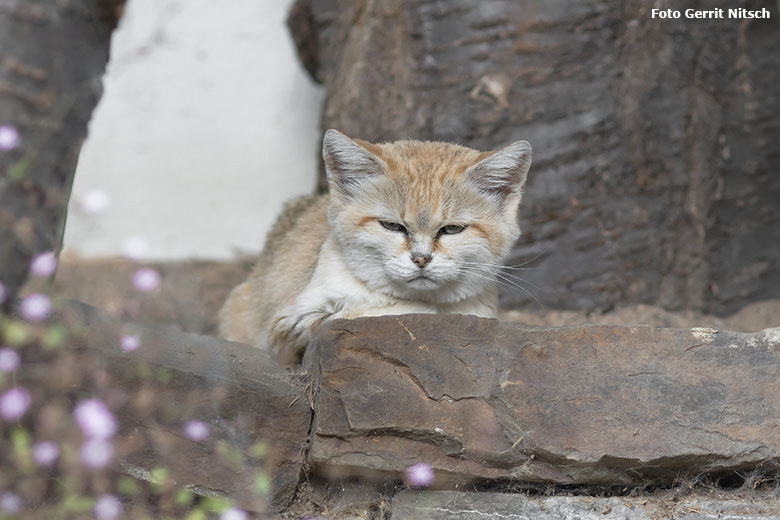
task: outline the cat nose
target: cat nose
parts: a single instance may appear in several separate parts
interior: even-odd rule
[[[432,260],[432,255],[428,254],[416,254],[412,253],[412,260],[419,268],[423,268]]]

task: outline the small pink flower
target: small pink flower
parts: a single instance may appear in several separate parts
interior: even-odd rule
[[[20,497],[15,493],[11,492],[5,492],[0,495],[0,510],[4,513],[8,515],[15,515],[21,512],[22,508],[22,501]]]
[[[430,465],[423,463],[419,463],[407,468],[406,475],[407,482],[410,486],[417,487],[428,487],[434,482],[434,471]]]
[[[79,403],[74,410],[74,416],[83,433],[87,438],[96,439],[109,439],[117,432],[117,423],[116,419],[107,406],[100,399],[89,399]]]
[[[134,236],[127,239],[124,243],[123,250],[126,257],[133,260],[139,260],[148,252],[148,242],[142,237],[138,236]]]
[[[222,512],[220,516],[220,520],[247,520],[248,516],[246,512],[241,509],[234,507],[232,507]]]
[[[156,270],[149,268],[144,268],[137,270],[133,277],[133,281],[134,285],[139,291],[148,292],[155,290],[160,285],[160,275]]]
[[[114,520],[120,517],[123,508],[121,503],[117,497],[113,495],[104,495],[97,500],[93,510],[95,518],[98,520]]]
[[[35,444],[33,448],[33,458],[38,466],[50,466],[56,461],[59,455],[59,448],[56,443],[49,441],[42,441]]]
[[[93,189],[81,195],[78,200],[78,207],[84,214],[91,215],[97,215],[106,211],[110,205],[110,199],[105,191],[98,189]]]
[[[114,453],[114,448],[112,444],[109,440],[97,438],[86,440],[82,445],[80,453],[82,463],[89,468],[97,469],[105,467],[111,460]]]
[[[140,347],[140,341],[138,337],[134,335],[122,335],[120,342],[120,348],[125,352],[130,352],[135,350]]]
[[[0,151],[8,151],[19,147],[21,143],[21,139],[18,130],[14,127],[10,125],[0,125]]]
[[[196,420],[193,420],[186,423],[184,427],[184,434],[193,441],[200,442],[207,440],[210,435],[210,426],[204,422]]]
[[[41,253],[32,258],[30,265],[30,270],[35,276],[44,277],[52,276],[56,270],[58,264],[58,260],[53,251]]]
[[[21,302],[19,310],[22,317],[29,321],[42,321],[50,316],[52,309],[52,305],[50,299],[45,295],[38,293],[27,295]]]
[[[12,372],[17,369],[20,363],[20,357],[16,350],[6,347],[0,349],[0,372]]]
[[[0,415],[5,420],[9,422],[16,421],[24,415],[29,407],[32,400],[28,391],[24,388],[16,387],[8,390],[0,395]]]

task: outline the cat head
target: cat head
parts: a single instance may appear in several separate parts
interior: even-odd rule
[[[449,143],[410,141],[376,144],[350,138],[334,130],[327,130],[323,143],[323,153],[331,197],[328,218],[341,246],[346,261],[352,272],[372,289],[400,298],[437,303],[452,303],[477,295],[494,282],[494,273],[520,234],[517,213],[531,159],[531,147],[527,141],[518,141],[495,152],[481,152]]]

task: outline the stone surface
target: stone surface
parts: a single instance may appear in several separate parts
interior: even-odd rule
[[[114,318],[124,321],[133,321],[155,326],[176,327],[188,332],[203,334],[216,334],[218,313],[230,290],[245,279],[256,259],[240,262],[192,261],[170,262],[135,262],[119,258],[101,259],[83,259],[63,253],[51,290],[56,296],[80,301],[101,309]],[[150,267],[159,272],[161,280],[159,288],[150,294],[139,291],[133,286],[133,275],[139,268]],[[42,289],[38,280],[32,279],[24,288],[24,292],[35,292]]]
[[[481,479],[515,479],[571,484],[624,484],[669,483],[683,476],[718,470],[776,469],[780,454],[780,328],[753,334],[728,333],[711,329],[658,329],[646,327],[587,326],[529,330],[515,324],[456,315],[408,315],[333,322],[324,326],[313,349],[306,353],[305,364],[315,376],[316,393],[312,445],[307,459],[317,471],[330,476],[357,474],[380,479],[397,479],[408,466],[425,461],[436,470],[435,486],[446,487]]]
[[[488,151],[522,138],[534,146],[534,158],[520,215],[524,233],[509,262],[536,268],[529,271],[510,271],[531,283],[507,282],[501,293],[506,307],[538,308],[529,291],[547,308],[601,310],[628,303],[649,303],[672,309],[696,309],[717,314],[728,314],[751,302],[780,296],[780,186],[776,176],[780,139],[780,64],[777,2],[762,3],[772,14],[768,20],[654,20],[649,2],[608,0],[574,3],[561,0],[441,0],[419,1],[389,0],[298,0],[291,23],[304,64],[328,89],[321,125],[370,141],[412,138],[453,141]],[[720,1],[711,6],[756,8],[758,3]],[[694,0],[675,3],[675,9],[699,8]]]
[[[176,486],[190,488],[199,493],[230,497],[245,509],[262,512],[267,510],[266,492],[270,493],[272,509],[283,510],[291,501],[302,469],[303,454],[311,419],[311,411],[303,385],[297,382],[264,351],[249,346],[169,329],[157,329],[113,321],[94,308],[71,301],[59,311],[57,319],[84,333],[82,337],[94,360],[126,395],[134,396],[118,412],[121,430],[119,436],[120,468],[133,476],[152,480],[152,468],[163,467],[169,469],[169,477]],[[211,432],[207,440],[197,442],[186,435],[185,423],[190,420],[199,420],[209,425]],[[122,334],[136,335],[141,341],[138,349],[124,354],[119,347]],[[267,492],[257,488],[258,478],[271,477]],[[252,448],[259,442],[265,445],[260,455]]]
[[[651,497],[647,498],[612,497],[608,498],[562,496],[538,498],[520,494],[484,493],[442,491],[436,492],[404,491],[395,497],[392,503],[392,518],[407,520],[556,520],[567,519],[590,520],[663,520],[671,518],[682,520],[710,520],[727,518],[731,520],[780,520],[780,501],[776,498],[737,500],[713,500],[695,497],[672,501],[664,498]]]

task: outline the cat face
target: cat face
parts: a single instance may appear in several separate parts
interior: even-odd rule
[[[374,144],[351,139],[330,129],[325,136],[323,151],[331,192],[329,220],[338,238],[345,260],[351,271],[371,289],[403,299],[445,304],[475,296],[494,283],[494,273],[520,233],[516,215],[531,157],[530,144],[520,141],[496,152],[482,153],[452,144],[414,141]]]

